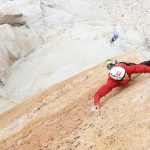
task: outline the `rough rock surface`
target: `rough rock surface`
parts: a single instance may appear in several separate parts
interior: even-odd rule
[[[118,58],[121,61],[125,60],[129,61],[140,62],[150,58],[150,4],[149,0],[119,0],[115,1],[111,0],[37,0],[0,0],[0,150],[26,150],[30,149],[55,150],[107,150],[134,150],[149,149],[150,129],[149,114],[150,116],[149,105],[150,97],[149,93],[150,87],[150,81],[149,74],[135,76],[128,86],[115,89],[108,95],[102,99],[101,108],[97,114],[91,114],[90,109],[92,105],[92,98],[97,88],[105,82],[107,73],[103,63],[69,79],[59,84],[63,80],[97,64],[111,57],[119,55],[131,49],[141,49],[141,51],[134,50],[132,52]],[[120,36],[112,45],[110,42],[111,36],[117,32]],[[57,83],[58,84],[49,89],[49,87]],[[27,100],[27,96],[32,98]]]
[[[14,28],[10,25],[6,24],[2,25],[0,25],[0,64],[0,80],[4,82],[5,82],[9,74],[9,70],[13,63],[17,61],[19,59],[25,57],[31,53],[32,52],[39,46],[43,43],[43,40],[34,30],[28,29],[21,28],[23,29]]]
[[[1,138],[0,149],[5,150],[16,150],[31,149],[35,150],[39,149],[46,150],[67,150],[65,149],[80,150],[82,149],[87,150],[128,150],[132,149],[141,150],[141,149],[148,150],[150,146],[149,140],[150,138],[150,121],[149,117],[150,113],[150,78],[149,74],[134,75],[132,79],[128,85],[124,87],[116,89],[102,99],[100,111],[94,115],[90,111],[93,102],[92,98],[97,88],[105,82],[107,73],[104,64],[101,64],[97,66],[79,74],[51,88],[40,94],[8,111],[0,116],[0,140]],[[129,60],[137,63],[149,58],[148,53],[135,50],[127,54],[118,58],[118,60]]]
[[[0,9],[2,17],[16,17],[19,19],[17,20],[13,18],[14,23],[19,20],[21,22],[22,18],[26,21],[26,25],[22,26],[1,25],[0,40],[4,43],[0,43],[0,80],[5,84],[5,88],[0,85],[0,96],[16,103],[21,101],[69,77],[95,65],[100,62],[106,59],[120,54],[133,48],[141,48],[146,47],[149,51],[149,35],[150,27],[149,20],[150,16],[149,5],[150,3],[146,0],[139,1],[135,0],[128,0],[124,1],[120,0],[116,1],[108,0],[109,1],[89,0],[35,0],[37,1],[29,0],[12,0],[14,1],[6,0],[0,0]],[[110,40],[115,31],[119,34],[119,38],[114,44],[110,44]]]
[[[15,26],[19,26],[27,24],[26,23],[26,22],[23,18],[23,14],[16,10],[11,8],[12,9],[8,8],[4,8],[3,10],[0,10],[0,25],[3,24],[9,24]]]

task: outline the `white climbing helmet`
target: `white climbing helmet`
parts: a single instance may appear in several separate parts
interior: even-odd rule
[[[125,69],[121,67],[117,66],[113,67],[110,71],[110,75],[112,79],[117,80],[122,80],[124,77],[126,73]]]

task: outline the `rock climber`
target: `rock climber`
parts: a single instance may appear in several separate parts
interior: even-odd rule
[[[116,34],[115,32],[114,34],[110,41],[112,43],[117,40],[118,36],[117,32]]]
[[[105,84],[97,90],[97,91],[94,96],[94,105],[91,110],[93,112],[99,111],[100,99],[107,94],[113,89],[117,87],[127,85],[131,78],[132,73],[133,74],[140,73],[150,73],[150,60],[142,62],[139,64],[124,62],[114,62],[110,59],[106,61],[106,66],[109,71],[108,79],[106,84]]]

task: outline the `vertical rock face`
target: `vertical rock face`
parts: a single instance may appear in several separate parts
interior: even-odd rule
[[[45,150],[99,150],[128,150],[132,149],[139,150],[148,150],[150,146],[149,140],[150,138],[150,118],[149,120],[150,112],[150,78],[149,74],[143,74],[134,76],[127,86],[114,89],[107,95],[101,99],[100,110],[96,113],[91,113],[90,109],[93,104],[93,96],[96,90],[107,81],[107,71],[103,63],[85,71],[69,79],[58,84],[14,108],[0,116],[0,149],[5,149],[14,150],[31,149],[36,150],[40,149]],[[150,55],[142,51],[132,51],[131,53],[127,53],[117,58],[117,60],[129,60],[133,62],[138,62],[144,59],[148,59]]]
[[[3,8],[3,10],[0,10],[0,24],[9,24],[15,26],[19,26],[27,24],[26,23],[26,22],[23,18],[23,14],[16,10],[9,8]]]
[[[139,1],[133,0],[132,1],[128,0],[124,2],[122,0],[114,1],[110,0],[106,1],[92,0],[93,1],[85,0],[35,0],[37,1],[29,0],[21,0],[23,1],[15,0],[11,1],[7,0],[1,0],[0,11],[0,38],[2,42],[0,44],[0,64],[0,71],[1,89],[0,96],[8,95],[8,98],[16,103],[25,99],[69,77],[101,62],[108,58],[121,54],[130,49],[134,49],[145,46],[149,47],[148,37],[145,41],[145,36],[147,35],[149,24],[149,8],[146,0]],[[119,38],[114,43],[114,45],[109,42],[115,30],[118,32]],[[5,90],[7,94],[3,94]]]
[[[0,0],[0,150],[21,150],[25,149],[60,150],[120,150],[128,150],[132,149],[141,150],[148,150],[150,147],[150,118],[150,81],[149,74],[141,75],[136,77],[130,82],[128,86],[115,89],[104,98],[103,96],[100,111],[96,114],[91,114],[90,109],[93,104],[93,96],[97,88],[105,83],[107,74],[103,63],[71,78],[68,78],[107,59],[123,53],[122,57],[116,57],[121,61],[131,61],[139,63],[150,58],[149,50],[150,46],[149,36],[150,30],[150,8],[148,0],[115,0],[17,0]],[[111,37],[116,31],[119,36],[117,40],[112,44],[110,42]],[[136,50],[145,47],[147,51]],[[129,54],[129,49],[135,49]],[[49,87],[57,83],[58,84],[49,89]],[[65,80],[62,84],[58,82]],[[29,101],[26,99],[31,97]]]
[[[7,72],[9,68],[19,57],[19,48],[17,44],[17,40],[16,39],[15,34],[11,26],[6,24],[7,25],[0,25],[0,39],[1,43],[0,44],[0,58],[1,56],[0,63],[0,77],[2,81],[4,81],[7,74]]]
[[[31,30],[27,30],[23,29],[21,31],[12,27],[11,25],[5,24],[4,25],[0,25],[0,59],[0,78],[4,83],[7,78],[9,69],[12,64],[19,59],[26,56],[36,49],[43,41],[41,37],[35,32]]]

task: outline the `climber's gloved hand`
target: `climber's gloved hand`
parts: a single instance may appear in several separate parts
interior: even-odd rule
[[[99,110],[99,106],[97,105],[95,105],[91,108],[91,112],[97,112]]]

